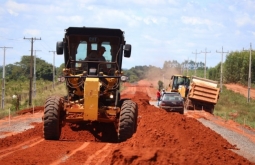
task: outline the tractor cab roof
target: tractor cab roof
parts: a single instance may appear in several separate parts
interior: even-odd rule
[[[66,34],[67,35],[93,35],[91,36],[95,35],[112,36],[124,37],[123,35],[124,33],[125,32],[119,29],[104,28],[94,27],[70,27],[66,29],[65,28]]]

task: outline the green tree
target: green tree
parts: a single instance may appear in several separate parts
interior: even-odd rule
[[[163,83],[160,79],[158,82],[158,89],[163,89]]]

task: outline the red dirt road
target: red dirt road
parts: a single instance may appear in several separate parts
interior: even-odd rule
[[[59,164],[72,165],[80,164],[103,165],[113,164],[114,165],[127,164],[135,165],[140,164],[144,165],[153,164],[165,165],[172,164],[232,164],[255,164],[250,162],[245,158],[238,155],[229,149],[237,149],[218,134],[203,125],[195,119],[176,113],[168,113],[161,109],[149,104],[149,101],[155,97],[156,89],[147,87],[145,82],[141,81],[138,86],[126,88],[122,94],[121,98],[130,98],[138,104],[139,110],[138,128],[134,136],[125,142],[119,143],[102,142],[107,139],[99,139],[94,136],[88,126],[80,128],[67,125],[63,127],[62,131],[61,140],[57,141],[47,141],[42,138],[42,123],[35,124],[35,128],[26,131],[0,140],[0,164],[9,165],[18,164],[16,165],[25,164],[29,165],[34,164],[42,165],[49,164],[55,165]]]

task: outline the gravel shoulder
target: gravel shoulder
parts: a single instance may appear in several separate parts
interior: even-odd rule
[[[224,138],[230,143],[237,146],[238,149],[239,147],[239,150],[231,150],[234,152],[242,156],[255,163],[255,153],[254,151],[255,147],[255,143],[248,138],[244,136],[243,135],[221,126],[216,123],[213,122],[205,119],[203,118],[201,118],[197,120],[199,121],[204,125],[208,127],[219,134]],[[246,130],[246,128],[242,128],[245,130],[251,132],[250,130]]]
[[[42,122],[42,112],[37,112],[33,114],[28,113],[28,114],[12,117],[11,116],[10,121],[8,117],[1,120],[0,121],[0,138],[5,138],[3,137],[9,136],[22,132],[26,130],[35,127],[31,124],[33,123],[37,123]]]

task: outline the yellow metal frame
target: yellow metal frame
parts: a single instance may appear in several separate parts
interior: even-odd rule
[[[86,80],[84,86],[84,114],[83,119],[85,120],[89,120],[93,121],[98,119],[98,107],[99,91],[100,85],[99,78],[86,78]]]

